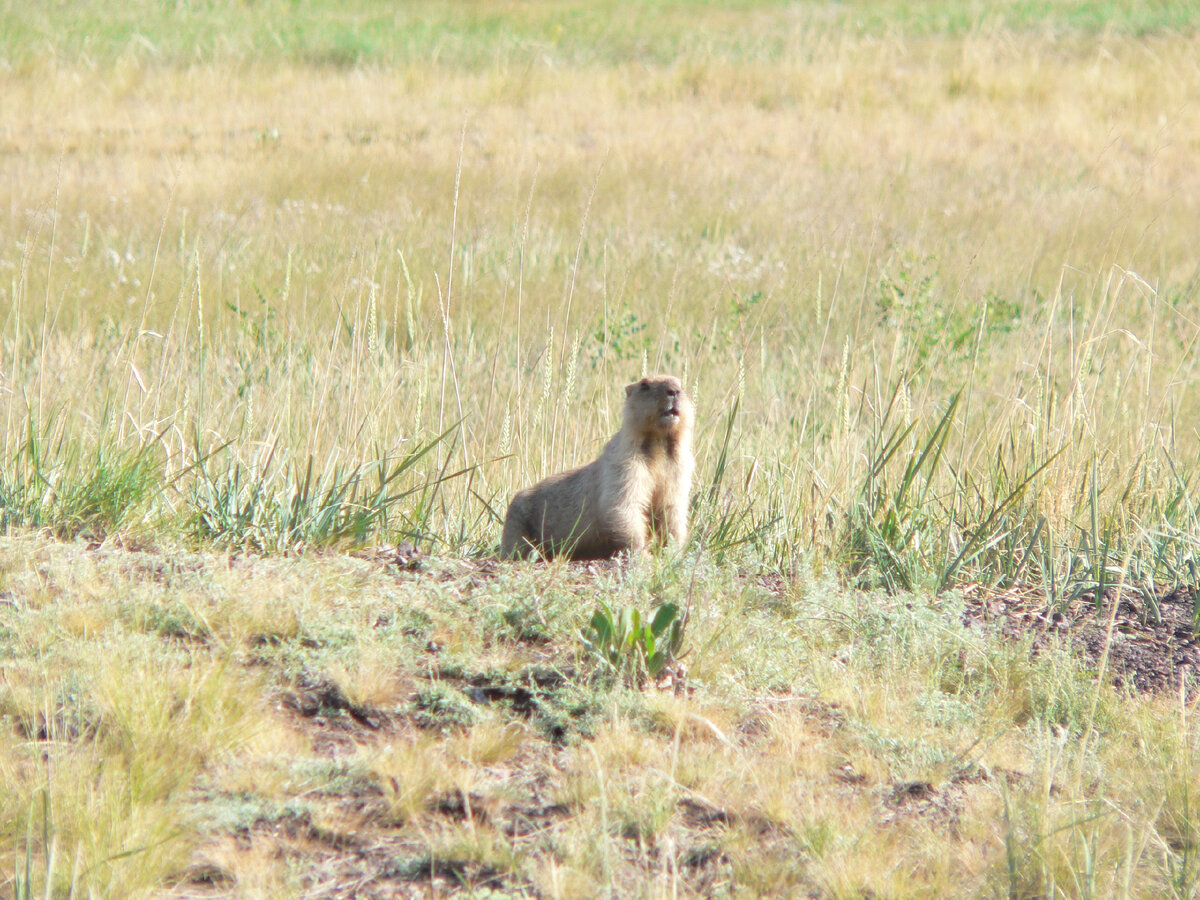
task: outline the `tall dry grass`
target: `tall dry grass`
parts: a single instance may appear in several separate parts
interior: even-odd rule
[[[1126,547],[1160,578],[1186,574],[1199,533],[1188,496],[1195,459],[1196,224],[1197,44],[1188,33],[1042,32],[983,26],[960,32],[837,30],[774,8],[741,15],[763,44],[713,45],[662,59],[516,55],[488,64],[315,67],[297,62],[160,64],[132,49],[107,62],[37,57],[5,72],[8,215],[3,224],[4,455],[30,509],[23,522],[196,536],[196,504],[239,512],[257,503],[256,482],[286,508],[308,479],[326,493],[380,476],[374,462],[403,460],[445,434],[379,497],[402,495],[367,531],[412,535],[443,546],[490,548],[508,495],[522,483],[590,457],[617,425],[622,384],[650,368],[677,371],[695,393],[700,413],[699,533],[712,545],[752,538],[778,564],[807,552],[892,584],[962,572],[990,578],[1088,579]],[[99,452],[140,486],[113,513],[61,512],[64,483],[94,474]],[[942,432],[934,429],[956,395],[961,398]]]

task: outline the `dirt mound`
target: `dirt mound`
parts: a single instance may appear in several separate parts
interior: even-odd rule
[[[1197,600],[1200,588],[1191,586],[1162,589],[1153,593],[1107,588],[1097,602],[1096,592],[1085,593],[1069,601],[1052,604],[1045,591],[1034,586],[995,591],[974,584],[962,590],[966,604],[964,619],[967,623],[992,623],[1008,636],[1019,638],[1031,635],[1035,652],[1052,640],[1064,639],[1098,668],[1104,658],[1107,671],[1117,685],[1128,685],[1139,691],[1182,692],[1189,699],[1200,693],[1200,642],[1197,637]]]

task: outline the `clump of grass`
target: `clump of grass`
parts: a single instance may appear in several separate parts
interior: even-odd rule
[[[915,421],[887,432],[888,423],[902,386],[898,384],[880,418],[880,429],[868,455],[867,468],[860,491],[848,513],[846,541],[851,573],[867,586],[877,580],[892,590],[912,590],[922,575],[931,569],[930,554],[937,552],[928,542],[931,521],[934,514],[927,502],[932,476],[941,460],[959,397],[955,395],[925,441],[903,460],[903,468],[893,488],[885,478],[885,470],[904,446],[916,426]]]
[[[68,432],[61,420],[49,428],[40,428],[30,416],[23,433],[7,459],[0,462],[0,531],[15,528],[47,528],[62,538],[100,538],[126,525],[137,512],[143,512],[160,494],[164,483],[160,444],[161,434],[137,446],[124,446],[111,437],[101,437],[91,450],[85,450],[81,438]]]
[[[60,897],[70,900],[75,896],[79,878],[79,856],[71,868],[70,883],[65,893],[55,892],[59,879],[59,863],[57,835],[51,835],[51,819],[49,792],[43,791],[41,795],[41,846],[44,851],[42,871],[35,870],[34,855],[35,842],[33,836],[35,817],[32,806],[27,821],[23,872],[18,856],[17,867],[12,884],[14,900],[33,900],[37,897],[53,898]],[[40,875],[42,891],[36,883],[35,875]]]
[[[700,524],[693,538],[708,552],[723,560],[734,548],[747,549],[762,555],[768,549],[768,537],[784,517],[776,510],[776,501],[765,506],[751,501],[753,482],[758,462],[752,464],[748,475],[742,484],[726,484],[737,448],[735,444],[736,426],[741,399],[735,396],[726,414],[720,444],[708,483],[695,492],[691,507],[693,516]]]
[[[1040,553],[1045,519],[1035,511],[1020,506],[1036,481],[1055,460],[1057,453],[1036,465],[1005,464],[998,449],[995,467],[984,484],[969,471],[940,472],[962,396],[955,392],[926,436],[916,438],[917,420],[891,424],[897,413],[897,400],[908,388],[903,380],[895,385],[875,423],[866,453],[867,469],[846,513],[842,539],[847,571],[863,587],[881,585],[892,591],[907,591],[926,584],[941,592],[966,576],[998,585],[1037,581],[1057,564]]]
[[[302,470],[294,461],[278,462],[274,444],[262,460],[248,465],[236,460],[222,471],[215,471],[211,455],[197,454],[197,477],[191,489],[189,530],[199,539],[223,546],[280,552],[309,548],[361,546],[370,536],[401,535],[410,540],[428,540],[428,518],[442,483],[463,475],[464,471],[432,477],[414,487],[399,487],[398,480],[451,434],[453,427],[399,459],[384,458],[347,468],[330,461],[315,477],[312,456]],[[406,514],[396,509],[398,501],[418,494],[419,502]]]

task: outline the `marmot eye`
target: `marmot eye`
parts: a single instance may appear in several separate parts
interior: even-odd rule
[[[640,383],[640,388],[643,392],[649,389],[649,385],[648,383],[644,381]]]

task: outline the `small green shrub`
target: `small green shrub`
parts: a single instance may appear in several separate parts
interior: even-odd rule
[[[416,711],[414,718],[418,726],[431,730],[443,730],[469,727],[477,721],[477,712],[468,698],[461,692],[440,682],[419,691],[414,700]]]

